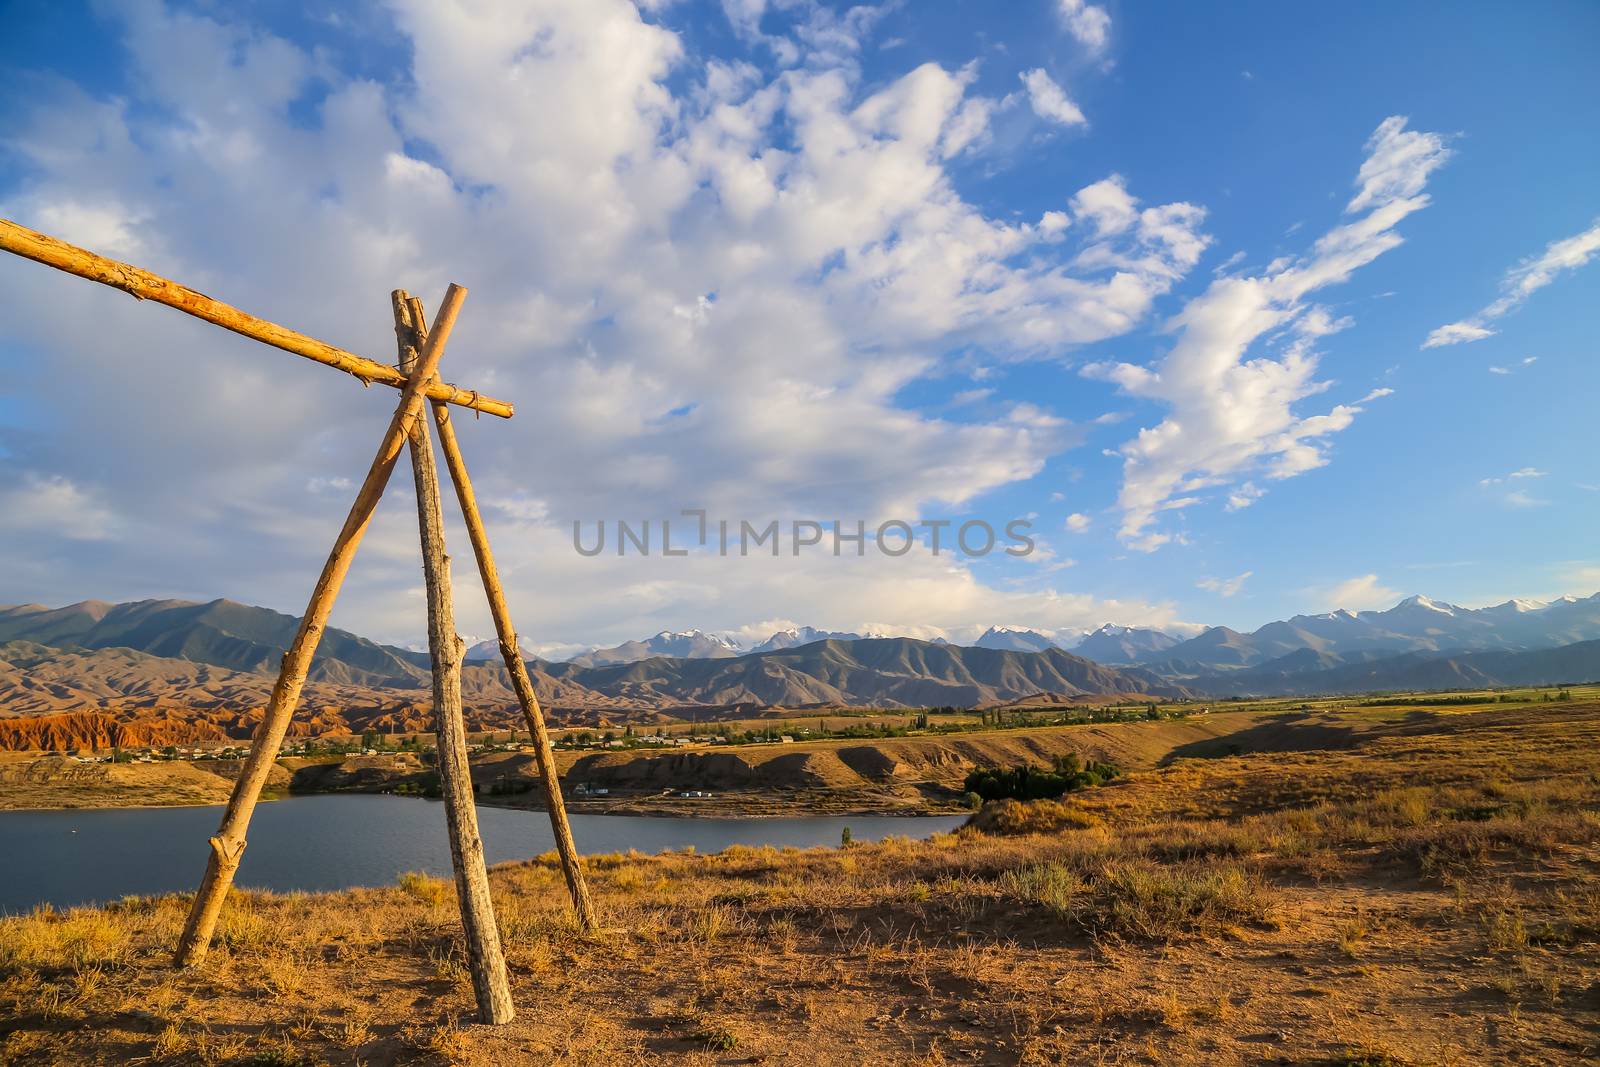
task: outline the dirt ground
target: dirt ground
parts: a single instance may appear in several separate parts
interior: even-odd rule
[[[993,803],[969,830],[932,839],[809,851],[736,848],[717,855],[595,856],[587,864],[607,933],[582,937],[571,927],[559,874],[548,856],[492,873],[519,1017],[504,1028],[476,1026],[449,884],[410,876],[397,887],[323,895],[233,894],[210,960],[195,973],[168,966],[187,901],[172,897],[0,921],[0,1061],[11,1063],[424,1064],[1236,1064],[1573,1064],[1600,1058],[1600,705],[1576,702],[1506,710],[1420,711],[1373,719],[1347,736],[1312,718],[1281,724],[1272,753],[1170,759],[1118,782],[1053,801]]]

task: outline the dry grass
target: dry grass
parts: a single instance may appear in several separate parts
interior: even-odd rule
[[[1600,815],[1600,704],[1411,719],[1353,749],[1186,761],[1060,802],[1012,805],[984,820],[993,829],[837,849],[732,848],[722,853],[592,856],[590,881],[611,934],[587,939],[574,930],[553,856],[495,870],[492,880],[520,1018],[504,1029],[476,1027],[450,883],[409,873],[394,887],[324,895],[233,894],[208,965],[192,974],[167,966],[187,902],[174,896],[0,920],[0,1062],[261,1064],[538,1063],[589,1064],[764,1062],[802,1052],[815,1063],[1563,1063],[1593,1058],[1600,1044]]]

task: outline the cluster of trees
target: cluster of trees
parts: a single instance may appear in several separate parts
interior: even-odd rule
[[[1505,692],[1500,694],[1393,698],[1377,698],[1354,702],[1354,707],[1412,706],[1464,706],[1506,703],[1522,703],[1530,700],[1531,696],[1516,692]],[[1539,699],[1543,702],[1561,701],[1565,702],[1574,699],[1569,689],[1562,687],[1557,692],[1543,691]]]
[[[796,740],[877,740],[919,735],[948,735],[996,729],[1018,729],[1178,718],[1193,714],[1195,709],[1146,703],[1120,706],[1073,706],[1042,708],[977,709],[948,706],[931,707],[913,712],[909,720],[900,722],[870,720],[829,727],[827,719],[818,719],[814,727],[807,727],[792,719],[756,729],[737,730],[729,723],[693,723],[683,730],[669,732],[658,726],[652,733],[658,738],[670,736],[735,745],[774,743],[786,735]],[[623,748],[645,747],[651,743],[631,725],[620,732],[586,730],[569,733],[554,742],[560,748],[586,748],[620,741]],[[979,721],[939,721],[941,717],[977,715]],[[857,715],[885,713],[881,710],[853,712]]]
[[[1084,764],[1075,752],[1054,760],[1052,768],[1046,769],[1027,764],[1011,768],[984,768],[973,771],[965,780],[965,790],[985,801],[1009,798],[1023,800],[1054,798],[1075,790],[1097,786],[1118,776],[1120,772],[1115,765],[1092,760]]]

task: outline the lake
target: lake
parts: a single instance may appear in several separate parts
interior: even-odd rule
[[[219,825],[221,806],[206,807],[0,812],[0,855],[8,869],[0,881],[0,912],[15,914],[45,902],[60,907],[194,889],[209,857],[208,839]],[[443,805],[438,801],[379,795],[337,794],[288,798],[261,805],[254,814],[236,885],[280,891],[323,891],[393,884],[400,873],[414,869],[449,878],[451,871]],[[637,850],[648,853],[688,847],[711,853],[735,844],[809,847],[837,844],[846,825],[858,842],[894,835],[924,837],[962,825],[966,816],[893,817],[871,816],[736,819],[571,815],[573,834],[584,854]],[[478,816],[489,864],[528,858],[555,848],[546,812],[479,807]]]

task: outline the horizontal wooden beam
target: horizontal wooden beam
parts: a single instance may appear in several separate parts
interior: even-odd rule
[[[119,289],[139,299],[153,300],[239,334],[348,373],[367,383],[376,382],[401,389],[407,385],[407,376],[394,366],[370,360],[271,322],[250,315],[179,284],[132,265],[111,260],[0,217],[0,249],[86,279]],[[513,417],[513,404],[435,380],[426,387],[427,398],[504,418]]]

